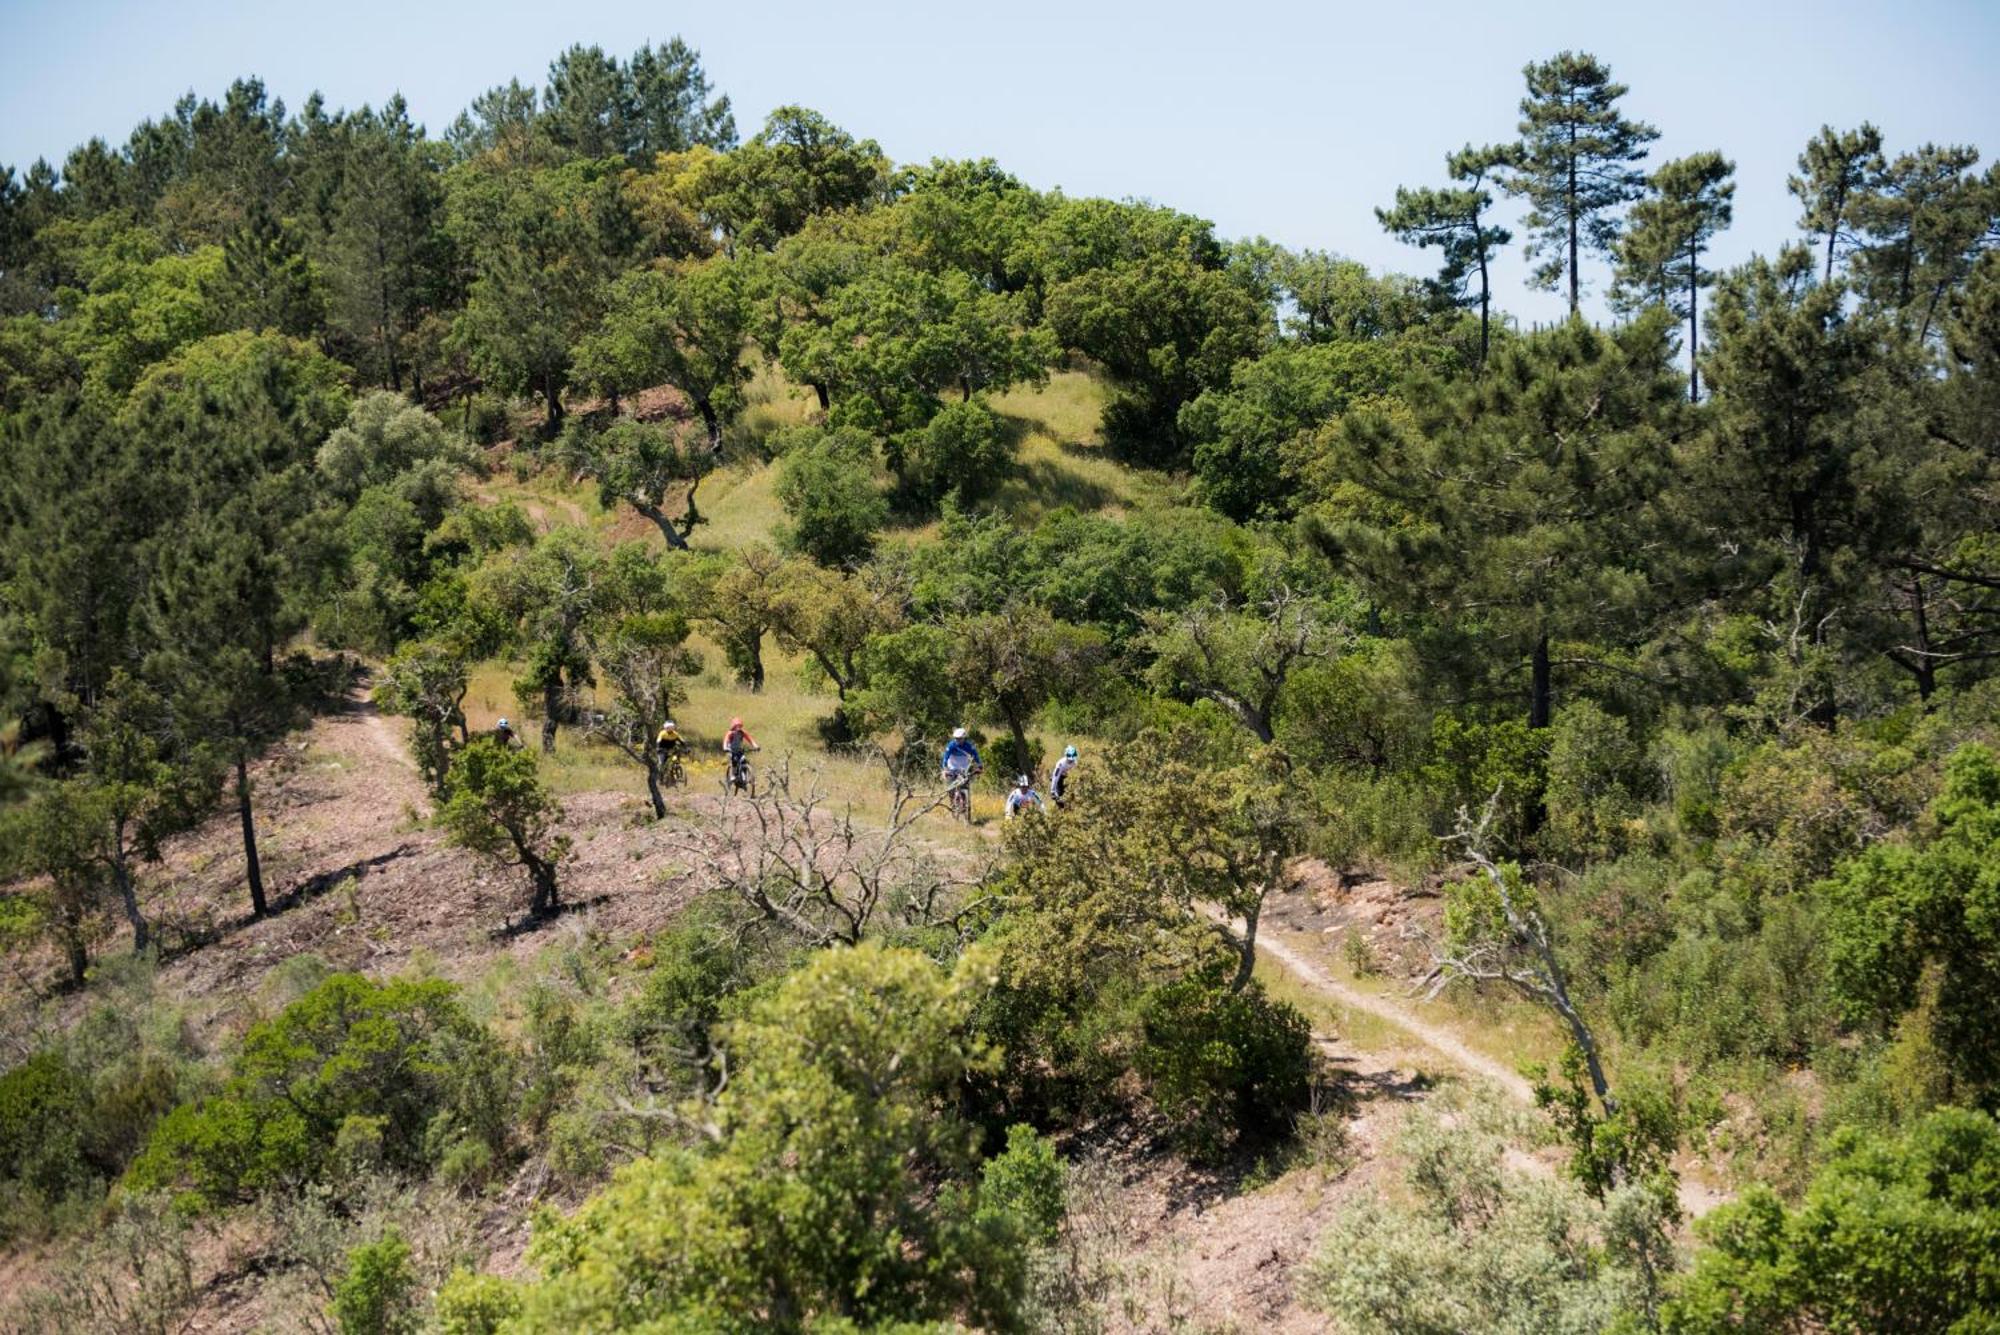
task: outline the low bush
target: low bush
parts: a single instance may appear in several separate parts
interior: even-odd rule
[[[365,1139],[387,1168],[412,1171],[430,1167],[451,1144],[470,1139],[503,1149],[511,1097],[507,1054],[460,1006],[453,987],[444,981],[399,979],[380,984],[350,973],[332,976],[278,1015],[250,1029],[223,1088],[213,1096],[179,1105],[160,1123],[126,1177],[134,1188],[176,1190],[195,1206],[241,1201],[268,1189],[299,1186],[322,1178],[337,1164],[337,1149],[351,1155]]]
[[[1241,1137],[1270,1135],[1289,1127],[1291,1113],[1302,1105],[1311,1075],[1308,1023],[1293,1007],[1267,998],[1255,982],[1234,993],[1210,980],[1197,977],[1179,980],[1149,992],[1141,1010],[1144,1044],[1136,1055],[1136,1067],[1146,1079],[1154,1102],[1167,1119],[1180,1143],[1198,1159],[1216,1159]]]
[[[342,1335],[413,1335],[420,1327],[416,1278],[411,1262],[411,1247],[392,1225],[376,1240],[358,1245],[348,1254],[346,1270],[334,1288],[332,1309]]]
[[[1900,1138],[1879,1137],[1851,1129],[1836,1136],[1831,1154],[1799,1205],[1790,1208],[1770,1189],[1758,1185],[1703,1219],[1696,1230],[1705,1245],[1666,1309],[1666,1329],[1688,1335],[1748,1330],[1901,1331],[1983,1331],[2000,1303],[2000,1125],[1984,1113],[1950,1108],[1933,1113]]]

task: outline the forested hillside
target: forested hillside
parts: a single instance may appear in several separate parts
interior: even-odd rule
[[[1736,189],[1728,147],[1663,162],[1602,61],[1567,51],[1525,69],[1516,142],[1441,149],[1377,215],[1429,271],[1414,279],[1216,229],[1171,207],[1038,190],[991,160],[907,163],[803,106],[777,108],[750,134],[680,39],[621,58],[581,45],[430,132],[404,106],[287,109],[255,78],[0,181],[0,1327],[33,1331],[1137,1330],[1974,1332],[2000,1328],[2000,181],[1970,146],[1897,143],[1893,127],[1825,128],[1797,157],[1798,228],[1731,270],[1710,259]],[[1494,257],[1522,243],[1572,318],[1523,330],[1490,280]],[[962,812],[944,752],[957,730],[980,754]]]

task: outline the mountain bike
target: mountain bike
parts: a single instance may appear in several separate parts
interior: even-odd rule
[[[957,772],[946,770],[943,776],[948,784],[947,796],[950,813],[954,819],[962,820],[969,825],[973,823],[970,793],[971,783],[980,771],[980,767],[975,766],[965,771]]]

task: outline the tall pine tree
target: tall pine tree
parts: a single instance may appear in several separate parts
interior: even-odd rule
[[[1535,286],[1554,291],[1566,278],[1569,309],[1575,314],[1581,302],[1580,260],[1584,251],[1610,252],[1621,230],[1617,208],[1642,196],[1645,177],[1633,164],[1645,157],[1646,147],[1660,133],[1652,126],[1622,117],[1615,104],[1629,89],[1611,79],[1609,68],[1589,54],[1565,51],[1548,61],[1525,66],[1528,93],[1520,103],[1522,140],[1506,188],[1528,200],[1529,258],[1540,258],[1531,279]]]
[[[1703,266],[1703,257],[1715,235],[1729,224],[1732,214],[1734,164],[1713,150],[1668,162],[1651,176],[1649,194],[1632,209],[1630,228],[1619,242],[1617,275],[1613,290],[1614,304],[1627,311],[1658,303],[1687,322],[1690,401],[1699,399],[1699,291],[1715,282],[1715,272]]]
[[[1511,164],[1515,155],[1511,147],[1490,145],[1479,149],[1468,145],[1448,159],[1449,175],[1464,185],[1453,189],[1397,189],[1394,208],[1375,212],[1383,227],[1408,245],[1441,248],[1444,263],[1434,285],[1459,306],[1471,303],[1465,288],[1470,275],[1477,275],[1480,318],[1480,355],[1482,364],[1488,355],[1491,289],[1488,264],[1494,252],[1512,239],[1512,233],[1490,221],[1491,194],[1483,187],[1495,171]]]

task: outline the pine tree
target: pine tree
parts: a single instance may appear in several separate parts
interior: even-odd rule
[[[155,634],[162,647],[148,658],[145,676],[161,685],[184,753],[206,756],[234,773],[233,789],[245,859],[245,878],[255,917],[269,912],[258,845],[249,762],[298,720],[296,699],[271,661],[273,626],[282,597],[274,561],[264,549],[264,540],[241,506],[192,516],[164,537],[150,587]]]
[[[1545,729],[1553,716],[1559,646],[1578,650],[1564,656],[1590,664],[1590,643],[1638,643],[1653,611],[1648,540],[1665,471],[1679,385],[1668,363],[1665,316],[1654,314],[1607,335],[1577,321],[1498,346],[1484,376],[1459,382],[1421,375],[1403,390],[1404,408],[1354,411],[1343,417],[1333,463],[1342,481],[1357,484],[1380,501],[1357,518],[1315,529],[1320,545],[1362,576],[1383,606],[1421,613],[1499,676],[1527,667],[1527,723]]]
[[[637,111],[630,85],[616,58],[606,54],[600,46],[574,45],[550,64],[548,83],[543,95],[542,129],[557,146],[576,156],[597,159],[625,156],[633,139],[633,125]]]
[[[324,251],[330,290],[330,324],[356,343],[376,347],[382,385],[401,391],[410,335],[424,311],[443,299],[447,250],[442,233],[443,192],[437,155],[398,97],[390,100],[378,114],[365,109],[347,120],[349,143],[339,186],[331,201],[332,225]]]
[[[1925,145],[1913,152],[1899,155],[1881,171],[1872,189],[1854,202],[1855,222],[1866,240],[1853,257],[1855,285],[1868,302],[1895,311],[1921,342],[1929,339],[1946,296],[1965,281],[1982,250],[1993,240],[1996,217],[2000,217],[2000,182],[1973,174],[1980,155],[1974,147]]]
[[[1796,673],[1798,686],[1791,692],[1798,716],[1830,726],[1837,712],[1827,655],[1833,634],[1865,565],[1855,557],[1869,545],[1868,530],[1884,521],[1862,497],[1866,477],[1878,473],[1876,444],[1868,428],[1881,417],[1864,410],[1889,398],[1866,380],[1890,349],[1878,321],[1845,310],[1846,284],[1817,282],[1812,254],[1794,245],[1773,261],[1760,258],[1723,277],[1710,310],[1709,374],[1712,412],[1690,469],[1700,513],[1718,545],[1737,555],[1716,562],[1715,578],[1765,592],[1771,603],[1758,609],[1772,627],[1789,628],[1779,649]]]
[[[700,63],[699,53],[676,36],[656,50],[649,44],[635,52],[627,66],[632,116],[628,153],[641,164],[650,164],[660,153],[683,152],[700,144],[724,151],[736,146],[737,131],[728,96],[711,97],[711,84]]]
[[[1826,236],[1823,282],[1832,283],[1838,247],[1856,243],[1851,228],[1854,203],[1872,188],[1882,167],[1880,130],[1865,121],[1858,129],[1840,133],[1825,125],[1798,158],[1799,175],[1788,177],[1788,187],[1805,208],[1798,224],[1809,233]]]
[[[1529,94],[1520,102],[1522,140],[1505,187],[1529,201],[1530,258],[1541,257],[1530,281],[1539,288],[1555,290],[1566,276],[1570,312],[1579,310],[1581,287],[1579,267],[1583,251],[1609,252],[1617,241],[1621,223],[1613,210],[1642,196],[1645,177],[1635,166],[1659,132],[1653,126],[1623,118],[1615,104],[1629,89],[1611,80],[1609,68],[1589,54],[1565,51],[1548,61],[1524,67]]]
[[[1712,151],[1668,162],[1649,178],[1650,193],[1632,209],[1630,230],[1619,240],[1618,271],[1612,294],[1614,305],[1627,311],[1658,303],[1688,322],[1689,401],[1699,399],[1699,293],[1715,282],[1715,272],[1702,266],[1703,255],[1717,233],[1729,224],[1732,213],[1734,164]]]
[[[225,298],[236,326],[256,330],[272,329],[294,337],[308,336],[319,328],[325,312],[319,281],[294,230],[273,214],[264,199],[253,198],[246,219],[229,236],[223,246]]]
[[[1487,220],[1493,196],[1483,187],[1495,171],[1511,164],[1514,156],[1511,147],[1490,145],[1479,149],[1468,145],[1447,160],[1451,179],[1467,183],[1459,189],[1397,189],[1394,208],[1374,211],[1382,226],[1406,244],[1442,248],[1443,264],[1434,285],[1457,306],[1472,303],[1465,289],[1469,275],[1477,274],[1482,364],[1488,354],[1491,287],[1488,266],[1493,253],[1513,239],[1510,231]]]

